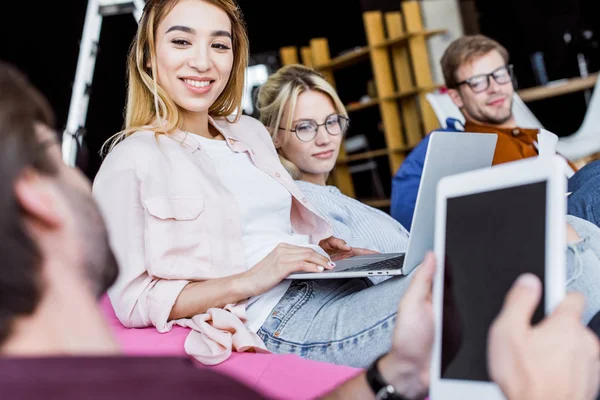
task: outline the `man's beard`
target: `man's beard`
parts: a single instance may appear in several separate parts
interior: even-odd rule
[[[512,97],[509,97],[509,106],[506,110],[506,114],[496,115],[487,113],[485,109],[473,110],[464,103],[466,111],[473,117],[477,119],[481,123],[487,125],[501,125],[509,121],[513,117],[512,108],[513,101]]]
[[[90,193],[85,193],[69,184],[61,183],[60,186],[67,199],[76,219],[76,225],[79,232],[79,242],[81,246],[85,276],[89,280],[90,286],[95,295],[99,297],[105,293],[109,287],[113,285],[118,275],[118,264],[110,246],[106,226],[94,200]]]
[[[512,117],[512,113],[509,109],[506,114],[501,116],[490,115],[486,113],[482,113],[484,118],[482,122],[483,122],[490,125],[501,125],[509,121]]]

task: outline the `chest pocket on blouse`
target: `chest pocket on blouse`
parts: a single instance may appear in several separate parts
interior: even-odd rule
[[[159,196],[144,200],[146,211],[145,241],[146,245],[145,252],[149,263],[147,267],[150,275],[166,279],[204,279],[207,270],[210,266],[211,257],[206,225],[207,221],[204,212],[204,202],[202,197]]]

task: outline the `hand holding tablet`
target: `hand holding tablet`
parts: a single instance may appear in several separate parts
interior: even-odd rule
[[[593,399],[598,391],[600,371],[600,348],[597,337],[580,322],[584,304],[583,296],[577,293],[570,293],[550,316],[536,326],[532,326],[530,321],[533,313],[540,301],[542,293],[541,281],[531,274],[525,274],[518,279],[506,297],[502,311],[490,328],[488,345],[489,369],[492,380],[497,383],[508,398],[512,400],[527,399]]]
[[[347,398],[348,389],[353,394],[367,386],[377,398],[422,399],[428,393],[431,400],[500,400],[532,400],[595,399],[600,385],[600,342],[595,334],[582,323],[584,300],[580,293],[565,294],[565,240],[579,240],[579,235],[566,224],[564,160],[557,158],[534,159],[505,164],[487,169],[452,176],[440,181],[437,192],[435,235],[435,258],[429,254],[411,277],[412,281],[399,306],[392,342],[392,349],[370,366],[362,380],[353,380],[340,393],[345,396],[330,396],[325,398]]]
[[[491,380],[487,370],[487,341],[490,326],[502,308],[505,296],[519,275],[528,272],[534,274],[543,282],[541,300],[531,315],[530,321],[535,324],[552,312],[564,297],[566,276],[565,261],[566,215],[564,161],[559,157],[540,157],[500,165],[490,168],[450,176],[440,181],[437,192],[435,240],[435,251],[438,265],[434,289],[434,306],[436,325],[436,338],[433,353],[431,373],[431,395],[435,400],[458,399],[504,399],[503,391]],[[445,339],[450,333],[455,337],[458,331],[461,341],[458,348],[448,352]]]

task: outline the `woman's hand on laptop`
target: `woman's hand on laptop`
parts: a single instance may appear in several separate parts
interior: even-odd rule
[[[263,294],[276,285],[292,273],[301,272],[322,272],[325,270],[334,268],[335,264],[328,259],[327,257],[311,248],[292,245],[284,243],[281,243],[261,261],[243,274],[246,279],[243,280],[252,296]]]
[[[434,339],[434,323],[432,289],[436,263],[433,253],[428,253],[420,267],[414,273],[413,279],[399,305],[395,329],[392,340],[392,350],[379,362],[379,368],[383,376],[399,393],[408,398],[421,398],[427,391],[429,384],[429,378],[430,362]]]
[[[378,254],[378,252],[371,250],[361,248],[357,248],[349,246],[344,240],[332,236],[328,238],[320,241],[319,246],[335,261],[348,258],[359,255]]]

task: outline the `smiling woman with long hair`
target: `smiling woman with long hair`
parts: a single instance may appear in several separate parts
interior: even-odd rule
[[[192,328],[185,349],[207,365],[224,361],[232,351],[267,350],[279,353],[297,353],[306,358],[364,367],[390,348],[393,325],[403,281],[396,278],[374,287],[367,279],[294,281],[284,279],[293,272],[321,272],[335,267],[334,260],[372,251],[350,246],[333,236],[330,224],[322,218],[280,162],[268,131],[259,121],[236,113],[241,107],[244,74],[248,57],[248,40],[239,8],[232,0],[151,0],[147,4],[129,55],[129,82],[125,129],[106,142],[107,155],[95,179],[93,189],[108,225],[112,244],[121,267],[119,279],[108,293],[118,318],[127,327],[155,326],[160,332],[168,332],[174,324]]]

